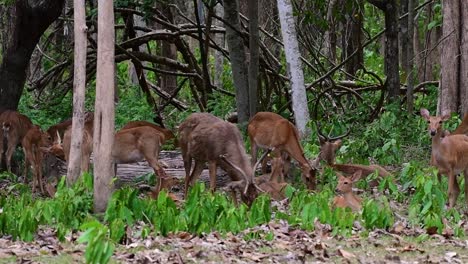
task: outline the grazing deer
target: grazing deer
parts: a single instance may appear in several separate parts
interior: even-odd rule
[[[162,185],[163,180],[166,176],[165,172],[159,162],[159,155],[160,147],[164,142],[165,138],[163,134],[157,130],[149,126],[142,126],[133,128],[120,130],[115,134],[114,141],[114,145],[112,151],[112,155],[115,164],[121,164],[138,162],[144,160],[146,160],[155,173],[160,178],[158,190],[160,190]]]
[[[70,118],[58,124],[52,126],[48,128],[47,132],[52,138],[54,142],[57,142],[59,138],[64,138],[65,136],[65,132],[71,127],[72,123],[72,118]],[[85,124],[89,122],[93,123],[94,117],[94,113],[92,112],[86,112],[84,117],[85,121]]]
[[[81,150],[81,172],[89,171],[90,158],[93,148],[93,137],[94,113],[87,113],[85,120],[84,128],[83,133],[83,138]],[[55,131],[56,134],[53,140],[53,144],[50,150],[51,153],[58,157],[63,159],[68,162],[70,152],[71,144],[71,137],[72,127],[70,124],[63,133],[63,144],[61,137],[59,128],[61,128],[60,123],[53,128],[52,127],[47,130],[50,136],[51,131]],[[66,121],[61,123],[65,123]]]
[[[7,148],[5,155],[6,161],[7,170],[11,172],[11,159],[15,149],[18,144],[20,144],[29,129],[30,129],[34,126],[28,117],[19,113],[15,111],[6,110],[0,114],[1,135],[4,135],[0,137],[0,166],[2,161],[2,156],[4,148],[4,139],[6,140]]]
[[[251,148],[252,164],[256,163],[258,148],[274,148],[273,155],[275,157],[282,157],[285,163],[283,171],[287,171],[289,167],[289,160],[285,158],[284,154],[288,155],[297,161],[300,165],[302,172],[302,179],[308,189],[314,190],[316,186],[316,168],[305,158],[303,149],[299,141],[299,137],[297,129],[293,124],[284,118],[277,114],[269,112],[259,112],[250,119],[248,126],[248,133],[251,143]],[[279,179],[279,182],[284,182],[284,179]]]
[[[248,204],[252,203],[258,193],[257,191],[258,187],[255,183],[254,178],[254,172],[246,153],[240,132],[236,126],[211,115],[206,113],[196,113],[189,116],[179,127],[179,132],[182,154],[187,175],[185,181],[185,195],[187,195],[189,186],[199,177],[203,169],[204,163],[208,162],[210,178],[210,189],[215,192],[216,186],[216,169],[218,165],[226,171],[234,183],[242,185],[244,190],[241,194],[241,199]],[[192,158],[196,161],[192,173],[188,175],[190,171]]]
[[[349,178],[337,173],[338,179],[338,184],[335,190],[339,195],[334,198],[333,203],[335,207],[339,207],[344,208],[348,207],[355,211],[360,211],[362,207],[361,204],[361,198],[353,193],[352,188],[354,183],[360,179],[361,175],[361,171],[357,171]]]
[[[25,156],[24,180],[25,184],[27,181],[28,169],[31,165],[33,173],[32,192],[35,192],[37,184],[39,187],[41,192],[44,193],[42,178],[42,163],[43,157],[42,148],[49,147],[52,143],[52,139],[48,133],[42,131],[39,126],[34,125],[26,134],[23,138],[21,142]]]
[[[172,131],[168,129],[164,128],[161,127],[149,122],[145,121],[129,121],[123,128],[122,126],[122,130],[132,128],[144,126],[149,126],[159,131],[164,135],[165,139],[165,141],[175,138],[176,138]]]
[[[387,177],[391,175],[389,172],[382,167],[378,165],[344,164],[335,164],[336,152],[340,147],[342,143],[341,139],[349,134],[349,131],[345,134],[341,136],[333,138],[330,138],[322,133],[321,129],[319,124],[317,124],[319,141],[320,147],[320,152],[318,160],[324,160],[326,163],[328,165],[334,169],[348,175],[356,173],[357,171],[361,171],[362,177],[366,177],[376,171],[378,172],[379,177]],[[371,186],[375,186],[379,183],[374,181],[370,183]]]
[[[456,176],[458,174],[463,172],[465,179],[465,199],[468,204],[468,136],[459,134],[455,135],[451,135],[443,137],[444,133],[442,127],[443,122],[449,119],[451,114],[445,113],[441,116],[430,116],[429,111],[426,109],[422,108],[420,112],[422,117],[428,122],[428,131],[432,138],[432,152],[431,157],[434,165],[438,168],[439,172],[438,176],[443,174],[448,176],[448,185],[449,207],[454,207],[460,191]]]

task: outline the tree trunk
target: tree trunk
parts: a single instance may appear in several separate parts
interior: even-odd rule
[[[248,0],[249,24],[249,49],[250,53],[249,64],[249,109],[250,117],[253,117],[257,111],[257,96],[258,82],[259,60],[259,48],[258,11],[259,5],[257,0]]]
[[[407,79],[407,107],[408,113],[413,113],[413,100],[414,78],[414,48],[413,44],[414,40],[414,18],[415,20],[414,11],[414,0],[408,0],[408,15],[407,19],[408,23],[408,34],[407,57],[407,72],[408,70]]]
[[[173,75],[162,74],[160,80],[160,86],[162,90],[167,92],[168,94],[172,94],[176,90],[177,86],[177,77]],[[168,41],[162,40],[161,43],[161,56],[172,59],[176,61],[177,59],[177,51],[176,46]],[[171,11],[171,8],[166,5],[162,6],[160,9],[164,16],[174,23],[173,15]],[[172,67],[164,65],[161,65],[161,70],[174,71]]]
[[[309,120],[309,113],[307,103],[307,96],[304,84],[304,78],[299,48],[292,7],[290,0],[277,0],[282,35],[290,80],[292,95],[292,105],[297,128],[298,128],[301,137],[307,136],[306,124]]]
[[[385,60],[385,66],[387,78],[386,81],[386,87],[389,94],[389,99],[394,100],[399,97],[400,89],[399,69],[398,42],[398,18],[397,5],[396,0],[389,0],[386,5],[385,16],[386,37]]]
[[[386,89],[389,95],[389,100],[392,101],[398,98],[400,90],[399,67],[399,52],[398,29],[398,18],[397,5],[396,0],[366,0],[384,12],[385,18],[385,59],[384,57],[385,64],[386,84]]]
[[[73,105],[73,113],[70,151],[68,163],[67,180],[68,185],[74,183],[81,173],[84,168],[81,168],[81,152],[83,139],[84,119],[85,88],[86,84],[86,67],[87,35],[85,3],[85,0],[74,0],[74,70]]]
[[[102,0],[98,0],[98,39],[96,83],[96,96],[95,107],[94,130],[94,140],[93,144],[94,156],[94,212],[99,213],[105,211],[110,197],[113,190],[113,185],[114,169],[113,165],[112,152],[114,137],[114,80],[115,69],[114,58],[115,54],[114,45],[115,41],[114,36],[114,22],[113,1]]]
[[[360,6],[354,6],[350,12],[346,17],[346,27],[345,32],[346,42],[345,52],[346,56],[342,56],[343,59],[349,56],[357,50],[357,54],[353,56],[349,62],[345,64],[345,71],[350,74],[354,76],[359,69],[362,69],[364,61],[363,60],[363,54],[364,54],[361,41],[362,41],[362,16],[361,11],[364,8]]]
[[[248,74],[245,51],[242,37],[234,30],[241,31],[241,27],[238,9],[238,0],[233,0],[231,1],[224,1],[224,18],[235,30],[228,25],[225,25],[226,31],[226,36],[231,64],[234,83],[236,90],[236,103],[238,115],[238,121],[241,125],[249,121],[249,97]]]
[[[459,87],[460,61],[459,57],[460,53],[460,4],[459,0],[445,0],[443,3],[443,35],[441,45],[442,49],[441,54],[441,74],[440,89],[438,107],[438,113],[442,113],[446,111],[451,112],[457,112],[459,103],[458,91]]]
[[[337,0],[330,0],[328,4],[327,14],[326,18],[328,25],[328,27],[324,34],[324,53],[326,57],[330,60],[332,64],[335,64],[337,59],[336,52],[337,39],[336,32],[336,21],[335,21],[333,12],[337,3]]]
[[[400,23],[400,33],[399,38],[400,44],[399,48],[400,54],[400,60],[402,64],[403,73],[402,77],[405,81],[408,75],[408,55],[409,35],[408,29],[409,27],[409,17],[405,17],[407,18],[402,20]],[[407,14],[408,10],[408,5],[409,0],[401,0],[400,3],[400,10],[399,15]]]
[[[215,52],[214,65],[214,70],[215,72],[213,76],[213,82],[214,86],[221,88],[223,86],[222,77],[224,69],[224,59],[223,55],[220,51],[216,50]],[[225,39],[224,34],[219,33],[214,36],[215,41],[221,48],[225,48]],[[215,11],[216,15],[220,17],[224,17],[224,13],[223,8],[220,4],[215,6]],[[223,26],[221,21],[217,20],[215,20],[215,26],[223,27],[221,26]]]
[[[460,7],[461,13],[460,15],[461,19],[461,38],[460,49],[461,53],[460,60],[460,74],[459,78],[460,82],[459,88],[460,100],[460,108],[462,114],[468,113],[468,4],[464,1],[460,1],[461,9]]]
[[[21,96],[26,78],[26,73],[32,53],[40,38],[49,25],[57,19],[61,12],[63,6],[64,0],[59,0],[39,1],[32,6],[28,0],[17,0],[11,10],[11,18],[14,20],[12,24],[11,31],[8,33],[9,37],[2,55],[3,60],[0,66],[0,111],[8,109],[12,110],[16,110]]]

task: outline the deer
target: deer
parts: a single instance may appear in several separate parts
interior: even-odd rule
[[[387,177],[391,175],[387,170],[380,166],[375,164],[368,165],[354,164],[339,164],[335,163],[336,157],[336,151],[341,147],[342,143],[341,139],[349,134],[349,130],[343,135],[336,137],[331,138],[325,135],[321,130],[320,124],[317,122],[317,129],[320,147],[320,151],[318,159],[319,161],[321,160],[325,161],[327,165],[331,167],[335,170],[339,171],[347,175],[355,174],[357,171],[361,171],[361,176],[366,177],[371,174],[377,171],[380,178]],[[376,186],[379,183],[373,181],[369,184],[372,186]]]
[[[48,129],[47,132],[50,136],[51,131],[55,131],[56,136],[53,140],[53,144],[49,152],[62,159],[68,162],[69,155],[71,146],[71,137],[72,127],[70,124],[63,133],[63,143],[60,133],[61,126],[58,125],[65,123],[65,121]],[[85,117],[85,121],[83,133],[83,138],[81,150],[81,172],[89,171],[90,159],[91,154],[93,150],[93,137],[94,115],[93,113],[87,113],[87,116]]]
[[[187,198],[188,189],[200,175],[203,169],[205,162],[208,162],[209,173],[210,177],[210,189],[213,193],[216,189],[216,169],[218,165],[227,172],[233,182],[230,184],[238,186],[242,186],[241,199],[247,204],[251,204],[257,196],[260,189],[255,183],[254,178],[254,172],[246,153],[240,132],[236,126],[207,113],[194,113],[187,118],[179,127],[179,141],[181,148],[186,173],[184,194]],[[195,161],[194,168],[190,175],[192,159]]]
[[[453,134],[443,137],[444,132],[442,128],[443,122],[450,118],[450,113],[443,113],[442,116],[431,116],[428,110],[423,107],[420,111],[421,115],[428,123],[428,131],[432,139],[432,144],[431,163],[438,168],[438,176],[440,181],[440,175],[448,175],[448,186],[449,206],[450,208],[454,207],[460,191],[456,175],[463,172],[465,179],[465,200],[468,205],[468,136],[461,134]]]
[[[352,211],[360,211],[362,207],[361,204],[361,198],[355,194],[354,194],[352,189],[354,183],[358,181],[361,177],[361,171],[357,171],[350,177],[346,177],[338,173],[337,172],[338,179],[338,183],[335,192],[340,195],[334,197],[333,204],[336,207],[347,208],[345,207],[351,208]]]
[[[71,127],[72,123],[72,118],[70,118],[66,120],[59,123],[48,128],[47,132],[52,138],[54,142],[57,142],[59,138],[65,138],[64,133]],[[85,121],[85,125],[88,121],[89,122],[93,123],[94,117],[94,113],[92,112],[86,112],[84,117]]]
[[[27,131],[21,142],[25,156],[24,181],[26,184],[27,182],[28,169],[31,165],[33,174],[32,191],[34,193],[38,184],[41,192],[44,193],[44,190],[42,178],[42,168],[43,152],[42,148],[48,148],[52,143],[52,139],[48,133],[42,131],[39,126],[33,124],[33,127]]]
[[[148,126],[143,126],[126,129],[122,129],[115,134],[114,139],[114,143],[112,151],[112,156],[115,164],[121,164],[132,163],[144,160],[146,160],[153,169],[155,174],[159,177],[158,191],[161,189],[163,181],[167,178],[166,174],[159,161],[159,156],[160,146],[164,143],[165,139],[164,135],[160,131]]]
[[[313,190],[316,188],[316,176],[317,170],[314,165],[309,162],[305,157],[303,149],[299,141],[299,134],[296,127],[289,121],[277,114],[269,112],[259,112],[250,119],[247,129],[251,144],[252,165],[256,163],[258,148],[266,149],[267,148],[274,148],[273,156],[277,158],[281,157],[284,161],[283,171],[287,171],[289,167],[289,159],[286,159],[286,155],[290,156],[299,163],[302,171],[302,179],[308,189]],[[277,182],[284,182],[284,179],[276,179]]]
[[[459,134],[463,134],[468,135],[468,113],[465,113],[464,117],[462,121],[458,127],[451,133],[452,135]]]
[[[122,127],[122,130],[125,129],[133,128],[143,126],[149,126],[161,132],[164,136],[166,141],[174,138],[175,139],[176,138],[174,134],[171,130],[167,129],[146,121],[131,121],[126,124],[126,125]]]
[[[26,116],[15,111],[7,110],[0,114],[0,125],[2,126],[0,132],[2,135],[0,138],[0,165],[2,161],[2,156],[4,148],[4,141],[6,141],[7,149],[5,155],[7,170],[11,173],[11,159],[15,149],[18,144],[20,144],[26,134],[33,126],[31,120]]]

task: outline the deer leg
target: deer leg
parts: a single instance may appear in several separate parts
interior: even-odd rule
[[[449,207],[452,208],[456,205],[456,201],[459,193],[459,188],[458,183],[452,170],[451,169],[448,173],[448,189],[449,203]]]
[[[16,147],[16,145],[14,145],[8,144],[8,146],[6,154],[6,159],[7,169],[10,173],[11,171],[11,159],[13,154]]]
[[[464,186],[465,198],[465,202],[468,206],[468,169],[464,171],[464,177],[465,181]]]
[[[289,171],[291,166],[291,158],[286,152],[282,152],[282,156],[283,166],[282,172],[280,180],[280,183],[286,182],[285,181],[284,177],[289,175]]]
[[[23,148],[24,156],[25,156],[24,173],[24,184],[27,184],[28,171],[29,163],[29,159],[28,154],[25,148]]]
[[[37,149],[36,157],[37,155],[36,164],[36,168],[38,177],[37,177],[40,190],[41,190],[41,193],[45,193],[44,188],[42,170],[42,154],[39,152],[41,151]]]
[[[211,192],[215,192],[216,188],[216,165],[217,167],[216,161],[209,161],[208,166],[209,170],[210,182],[210,188]]]
[[[258,148],[256,144],[252,138],[250,138],[251,146],[251,165],[254,166],[256,164],[257,160],[257,156]],[[262,172],[263,170],[263,163],[262,165]]]
[[[203,170],[203,162],[202,162],[195,160],[195,163],[194,168],[192,172],[189,176],[185,178],[185,184],[184,197],[187,197],[188,192],[188,188],[194,183],[199,176]]]
[[[261,163],[262,165],[261,170],[262,174],[266,174],[267,172],[268,160],[272,159],[271,158],[267,156],[267,157],[264,158]]]

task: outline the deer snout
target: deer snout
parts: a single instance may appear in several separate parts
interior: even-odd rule
[[[435,136],[436,135],[436,131],[434,130],[430,130],[430,134],[431,136]]]
[[[340,194],[342,194],[341,190],[338,188],[336,188],[335,191],[335,193]]]

